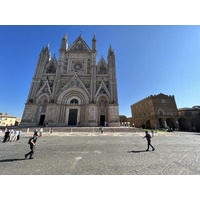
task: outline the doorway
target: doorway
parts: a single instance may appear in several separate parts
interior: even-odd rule
[[[40,118],[39,125],[43,126],[45,119],[45,115],[41,115]]]
[[[104,126],[105,124],[105,115],[100,115],[100,126]]]
[[[69,112],[69,116],[68,125],[77,125],[77,119],[78,109],[70,109]]]

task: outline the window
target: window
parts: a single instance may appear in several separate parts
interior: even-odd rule
[[[158,112],[159,115],[162,116],[164,115],[163,109],[162,111],[161,108]]]
[[[150,116],[150,112],[148,112],[148,116]]]
[[[193,116],[192,112],[188,111],[190,112],[187,112],[187,115],[191,117],[192,116]]]
[[[78,104],[78,100],[76,99],[72,99],[70,102],[70,104]]]
[[[166,100],[164,99],[162,99],[162,103],[166,103]]]

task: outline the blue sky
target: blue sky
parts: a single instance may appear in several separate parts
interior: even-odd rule
[[[81,33],[84,39],[91,49],[93,34],[96,33],[97,45],[97,63],[103,54],[106,61],[109,46],[111,45],[115,52],[116,60],[119,107],[119,113],[131,117],[131,112],[130,105],[150,95],[162,93],[175,96],[176,103],[178,108],[200,105],[200,91],[199,93],[200,80],[199,76],[200,72],[200,26],[136,26],[132,25],[128,26],[95,26],[91,25],[87,26],[80,26],[76,25],[72,26],[58,26],[0,26],[0,63],[1,85],[0,112],[7,113],[14,116],[21,117],[23,113],[25,102],[26,102],[39,55],[43,47],[50,43],[51,57],[55,53],[58,60],[61,41],[67,31],[69,44],[70,46]]]

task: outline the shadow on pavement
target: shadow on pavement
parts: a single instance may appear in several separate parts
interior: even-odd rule
[[[146,150],[140,150],[136,151],[132,150],[133,151],[127,151],[127,153],[137,153],[146,152]]]
[[[2,162],[11,162],[24,160],[26,159],[6,159],[4,160],[0,160],[0,164]]]

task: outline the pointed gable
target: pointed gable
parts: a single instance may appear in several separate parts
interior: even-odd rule
[[[84,40],[81,35],[75,40],[75,42],[68,48],[67,52],[73,52],[77,53],[75,52],[84,53],[90,53],[91,51],[91,50],[87,44]]]
[[[103,94],[107,94],[110,98],[110,93],[107,88],[103,80],[102,81],[95,95],[96,98],[97,96]]]
[[[51,95],[52,91],[51,90],[51,86],[50,88],[49,82],[47,79],[46,81],[37,93],[36,97],[37,95],[37,97],[41,94],[47,93],[45,94]]]
[[[102,56],[97,65],[97,70],[98,74],[107,74],[108,72],[108,66],[106,62],[103,57],[104,56]]]
[[[89,92],[86,88],[85,86],[76,73],[75,74],[68,83],[64,86],[60,92],[61,94],[62,92],[63,91],[69,88],[73,87],[77,88],[76,87],[83,89],[89,96],[91,96]]]
[[[53,57],[46,66],[45,69],[45,73],[56,73],[56,68],[57,70],[58,65],[55,55],[55,53]]]

